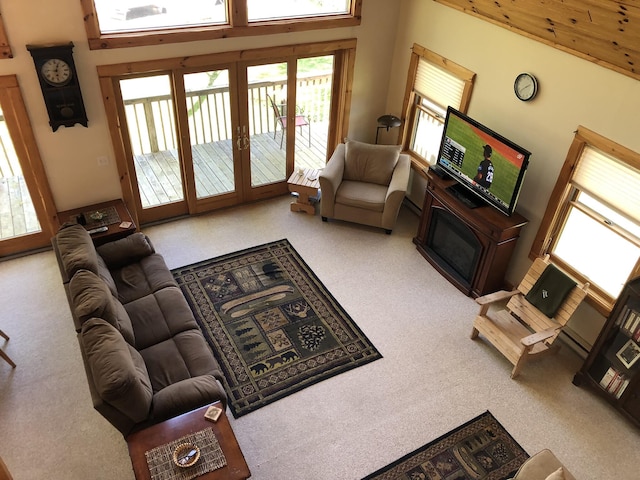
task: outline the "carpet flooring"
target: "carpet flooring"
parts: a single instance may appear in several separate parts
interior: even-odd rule
[[[503,480],[511,477],[529,456],[496,419],[490,412],[486,411],[482,414],[370,475],[362,480],[423,480],[427,479],[460,480]]]
[[[333,376],[380,358],[380,354],[298,254],[288,240],[284,239],[172,270],[174,277],[188,300],[193,312],[223,371],[225,378],[224,384],[232,414],[237,418],[304,388]]]

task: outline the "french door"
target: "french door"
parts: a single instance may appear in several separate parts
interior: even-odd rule
[[[279,48],[271,57],[264,50],[252,58],[223,63],[211,62],[216,56],[202,59],[202,65],[173,68],[158,71],[101,79],[106,96],[116,99],[115,104],[107,104],[107,111],[117,115],[118,143],[114,142],[119,169],[123,170],[123,195],[133,203],[139,222],[144,223],[185,214],[199,213],[222,207],[280,195],[287,192],[286,180],[296,167],[322,168],[340,136],[344,134],[345,110],[338,108],[348,100],[346,82],[338,82],[337,78],[346,78],[348,56],[340,50],[301,55],[291,55],[292,50]]]
[[[57,229],[56,210],[32,130],[16,76],[0,76],[0,257],[47,246]]]

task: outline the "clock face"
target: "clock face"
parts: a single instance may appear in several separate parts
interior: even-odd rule
[[[514,91],[518,99],[524,101],[528,101],[533,99],[537,95],[538,86],[536,78],[532,75],[528,73],[520,73],[516,78],[514,85]]]
[[[44,80],[52,86],[60,86],[64,85],[70,81],[72,76],[72,71],[70,65],[64,60],[56,58],[53,58],[46,61],[41,68],[41,73]]]

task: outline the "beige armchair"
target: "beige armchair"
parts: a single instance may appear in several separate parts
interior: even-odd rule
[[[401,146],[374,145],[348,140],[346,144],[339,144],[319,177],[320,186],[322,194],[321,203],[321,219],[326,222],[329,218],[348,221],[383,228],[389,235],[393,228],[408,186],[410,170],[410,160],[408,155],[400,154]]]
[[[566,469],[550,450],[544,449],[531,457],[524,462],[512,480],[576,480],[574,476]]]

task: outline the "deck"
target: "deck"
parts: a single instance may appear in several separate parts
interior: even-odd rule
[[[135,163],[142,203],[144,207],[182,200],[181,176],[176,149],[158,152],[136,155]],[[196,190],[198,197],[205,197],[231,191],[234,187],[231,158],[232,152],[232,140],[223,140],[217,142],[193,145],[193,160],[196,179]],[[0,239],[10,238],[39,231],[40,227],[22,175],[20,174],[0,178]],[[273,133],[253,135],[251,139],[252,165],[252,185],[260,185],[285,180],[285,150],[280,148],[281,130],[277,131],[275,140]],[[312,124],[310,147],[307,130],[296,134],[296,152],[295,156],[296,168],[322,168],[326,160],[326,147],[327,129],[326,124]]]
[[[182,200],[181,178],[177,151],[173,149],[160,152],[135,155],[135,165],[143,208]],[[232,140],[224,140],[216,142],[194,145],[192,149],[197,196],[201,198],[234,191],[234,174],[232,162]],[[275,140],[271,132],[252,136],[251,141],[252,167],[252,185],[262,185],[286,180],[285,163],[285,150],[280,148],[280,134],[278,130]],[[311,132],[311,146],[305,129],[303,136],[297,135],[295,161],[297,167],[321,169],[326,161],[326,129],[316,125]]]

